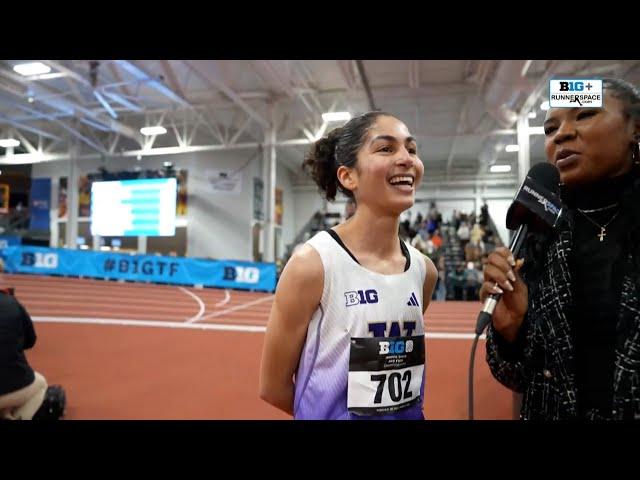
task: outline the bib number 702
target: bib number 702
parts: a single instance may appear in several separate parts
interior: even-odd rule
[[[374,399],[374,404],[381,404],[385,383],[386,383],[391,400],[395,402],[408,399],[412,397],[412,392],[410,391],[411,377],[411,370],[406,370],[402,376],[399,372],[394,372],[388,375],[388,383],[387,380],[387,374],[379,374],[371,375],[370,379],[373,382],[379,382]],[[404,385],[404,392],[403,389],[403,383]]]

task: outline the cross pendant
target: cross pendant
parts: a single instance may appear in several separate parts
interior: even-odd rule
[[[600,239],[600,242],[602,242],[604,238],[605,235],[606,237],[605,228],[601,227],[601,233],[597,235]]]

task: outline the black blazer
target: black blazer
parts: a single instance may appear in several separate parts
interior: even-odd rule
[[[572,233],[570,223],[566,223],[555,234],[550,244],[537,259],[526,259],[525,264],[532,261],[539,262],[541,275],[528,279],[525,272],[524,279],[529,288],[529,307],[517,339],[513,344],[507,343],[491,325],[487,332],[487,362],[494,377],[505,386],[517,392],[523,393],[521,419],[560,420],[577,418],[574,348],[570,316],[572,305],[572,281],[569,260],[572,249]],[[640,286],[640,263],[635,251],[627,251],[618,263],[624,273],[618,311],[612,314],[617,316],[617,335],[613,386],[613,403],[611,412],[594,412],[594,419],[640,419]],[[628,212],[630,218],[638,217],[638,205],[633,205]]]

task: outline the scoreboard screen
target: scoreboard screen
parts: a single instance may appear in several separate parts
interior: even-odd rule
[[[175,236],[177,178],[161,178],[159,179],[148,179],[96,182],[92,182],[91,193],[91,235],[108,236]]]

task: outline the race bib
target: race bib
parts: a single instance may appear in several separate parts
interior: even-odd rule
[[[348,393],[347,404],[349,412],[360,415],[379,415],[392,413],[410,407],[420,401],[425,359],[425,347],[423,334],[418,336],[402,337],[364,338],[352,337],[351,341],[348,380]]]

